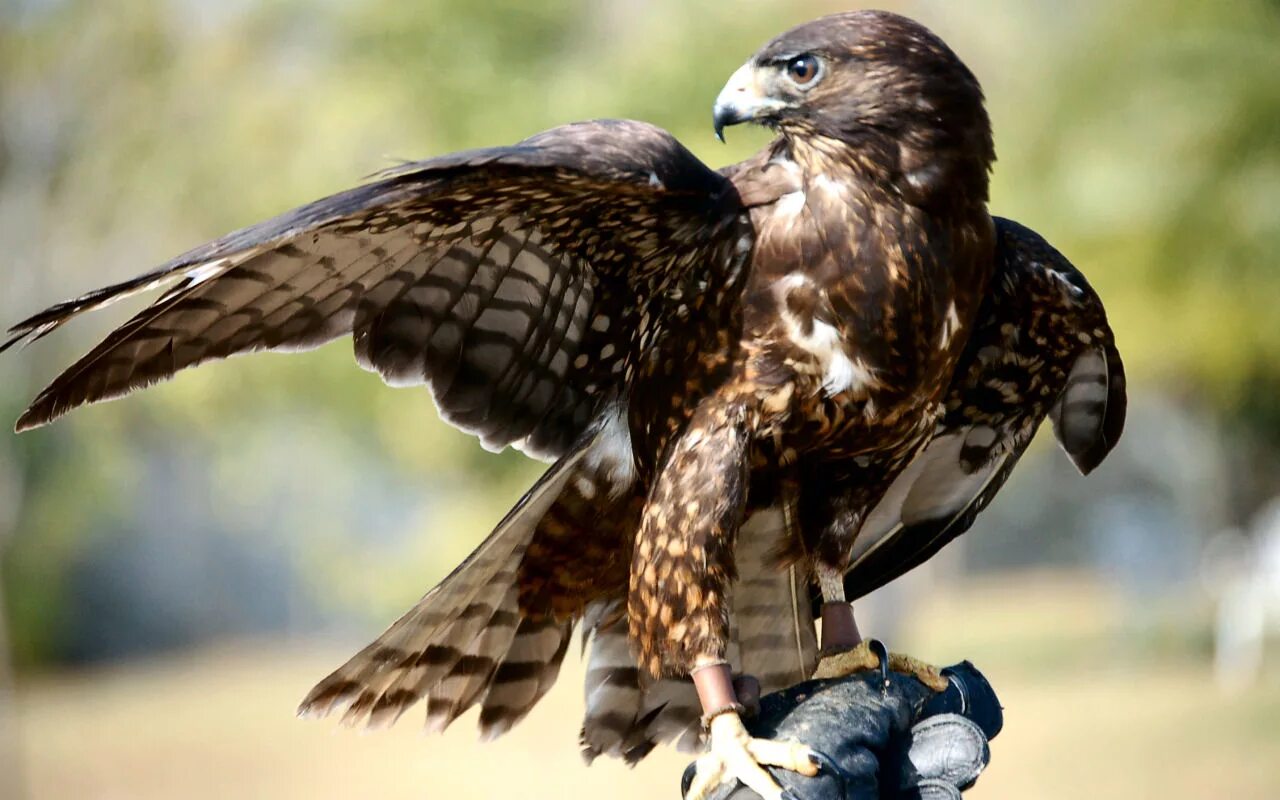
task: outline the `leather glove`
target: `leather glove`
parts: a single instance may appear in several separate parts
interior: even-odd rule
[[[1002,710],[990,684],[968,661],[943,670],[951,684],[945,692],[935,693],[911,677],[890,673],[870,672],[837,679],[809,681],[762,698],[760,713],[745,722],[750,733],[757,737],[801,741],[818,753],[823,762],[819,775],[811,779],[790,771],[770,769],[776,781],[800,800],[870,800],[875,797],[896,800],[952,800],[973,784],[990,759],[989,741],[1002,729]],[[758,800],[757,794],[743,786],[721,787],[710,800]],[[684,771],[682,797],[694,774],[693,763]]]

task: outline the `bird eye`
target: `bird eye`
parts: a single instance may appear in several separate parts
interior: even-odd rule
[[[815,81],[819,72],[819,62],[815,56],[808,54],[803,54],[790,59],[786,64],[785,69],[787,74],[793,82],[802,87],[809,85]]]

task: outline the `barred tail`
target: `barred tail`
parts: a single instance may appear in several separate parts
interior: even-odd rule
[[[589,442],[561,458],[465,561],[377,639],[316,685],[298,707],[299,716],[324,717],[342,711],[344,725],[380,727],[392,724],[408,708],[426,697],[428,728],[440,731],[474,704],[481,704],[481,729],[487,737],[499,735],[521,719],[554,682],[572,630],[572,623],[521,617],[515,581],[520,562],[541,520],[565,489],[588,450]]]
[[[1070,372],[1063,392],[1050,413],[1055,433],[1063,448],[1082,474],[1087,474],[1099,465],[1118,441],[1123,431],[1127,405],[1125,374],[1120,355],[1109,335],[1099,346],[1087,350],[1077,358]]]
[[[693,750],[701,745],[700,705],[692,683],[687,679],[655,679],[638,667],[627,638],[627,620],[621,603],[598,604],[588,611],[584,626],[591,635],[589,660],[585,684],[586,709],[581,736],[584,757],[589,761],[604,754],[635,764],[659,744],[674,741],[681,750]],[[731,641],[727,652],[734,671],[755,676],[766,694],[809,678],[816,664],[817,645],[807,578],[794,566],[777,569],[771,556],[783,531],[781,513],[773,509],[753,515],[740,532],[737,551],[739,579],[731,589]]]

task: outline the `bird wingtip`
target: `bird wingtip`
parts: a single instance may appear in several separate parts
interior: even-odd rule
[[[50,421],[37,412],[36,406],[33,406],[22,413],[18,418],[14,424],[13,430],[15,434],[20,434],[41,427]]]

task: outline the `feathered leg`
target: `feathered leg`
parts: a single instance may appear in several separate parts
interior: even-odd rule
[[[740,780],[767,800],[780,800],[784,792],[761,765],[776,766],[812,775],[817,771],[811,752],[803,744],[754,739],[747,733],[739,715],[743,712],[726,658],[729,635],[728,585],[734,576],[733,548],[746,506],[750,428],[745,410],[735,405],[707,404],[697,409],[683,435],[675,442],[646,504],[634,551],[628,607],[630,633],[643,665],[655,675],[692,673],[709,736],[710,751],[699,759],[697,772],[686,799],[700,800],[722,781]]]
[[[818,774],[818,759],[810,748],[799,742],[752,738],[741,719],[743,708],[738,702],[729,668],[725,664],[708,663],[693,670],[693,678],[704,713],[704,724],[708,731],[709,751],[697,760],[696,772],[684,800],[702,800],[723,782],[739,780],[766,800],[783,800],[790,797],[762,767],[770,765],[812,777]]]
[[[863,640],[857,627],[852,604],[846,600],[842,570],[819,561],[814,568],[823,598],[820,658],[813,678],[836,678],[881,668],[881,660],[872,646],[872,640]],[[936,691],[944,691],[949,683],[937,667],[901,653],[888,653],[888,670],[912,676]]]
[[[822,609],[821,657],[812,677],[820,679],[842,677],[861,672],[879,669],[882,661],[872,646],[872,640],[862,640],[855,621],[852,604],[846,601],[843,585],[843,576],[840,571],[824,565],[816,565],[815,570],[818,575],[824,603]],[[913,676],[935,691],[944,691],[948,686],[948,681],[936,667],[904,654],[888,652],[888,670]]]
[[[871,642],[862,638],[855,619],[852,603],[847,600],[844,584],[844,555],[850,551],[849,531],[856,535],[863,519],[862,515],[851,511],[849,499],[837,497],[827,510],[833,520],[825,526],[815,548],[813,570],[823,599],[820,659],[813,678],[836,678],[881,668],[881,660]],[[912,676],[936,691],[944,691],[949,683],[936,667],[904,654],[888,653],[887,669]]]

